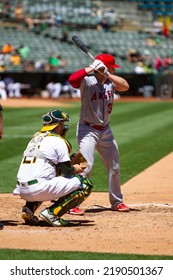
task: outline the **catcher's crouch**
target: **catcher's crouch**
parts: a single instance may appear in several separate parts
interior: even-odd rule
[[[53,204],[49,207],[40,212],[39,216],[48,223],[53,226],[64,226],[68,225],[68,222],[60,217],[62,216],[72,208],[82,203],[90,195],[93,185],[90,180],[79,175],[87,166],[86,162],[72,165],[70,160],[71,146],[69,142],[65,139],[65,135],[69,128],[69,117],[67,113],[57,110],[53,110],[42,116],[42,120],[43,126],[40,131],[36,133],[28,144],[23,154],[23,157],[17,175],[17,184],[13,194],[16,194],[26,201],[25,205],[22,209],[22,217],[27,224],[38,224],[39,219],[33,214],[43,201],[53,201]]]

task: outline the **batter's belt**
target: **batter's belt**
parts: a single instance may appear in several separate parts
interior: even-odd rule
[[[103,130],[109,125],[103,126],[94,125],[88,122],[84,122],[84,124],[98,130]]]
[[[31,185],[39,183],[38,182],[38,180],[37,179],[33,179],[35,180],[31,180],[26,182],[21,182],[17,181],[17,182],[18,185],[22,185],[23,186],[27,184],[27,185]]]

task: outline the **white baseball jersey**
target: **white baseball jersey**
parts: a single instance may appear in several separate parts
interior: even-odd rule
[[[58,198],[68,194],[78,189],[81,185],[80,180],[76,177],[66,178],[62,176],[56,176],[56,164],[63,162],[70,161],[68,147],[64,139],[57,135],[53,135],[49,132],[42,133],[38,132],[29,143],[23,155],[22,162],[21,162],[17,176],[17,184],[13,194],[21,196],[24,200],[29,201],[50,201]]]
[[[29,143],[25,151],[24,152],[23,157],[17,176],[18,182],[25,182],[36,178],[40,178],[51,179],[56,176],[56,165],[61,162],[69,161],[70,160],[67,146],[65,142],[61,137],[57,136],[47,136],[51,133],[48,132],[44,133],[37,132]]]
[[[103,85],[100,83],[98,83],[97,78],[94,76],[86,76],[82,81],[80,85],[81,97],[81,107],[80,120],[88,122],[92,124],[101,126],[105,126],[109,123],[110,119],[110,115],[112,111],[113,102],[114,98],[115,86],[111,81],[107,80],[105,81]]]

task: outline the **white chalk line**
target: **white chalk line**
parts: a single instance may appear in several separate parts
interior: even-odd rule
[[[173,209],[173,205],[167,204],[151,203],[142,203],[140,204],[128,204],[129,209],[130,208],[137,207],[151,207],[166,208]],[[94,205],[94,208],[98,208],[99,206],[99,208],[108,209],[110,208],[110,206]]]
[[[146,203],[142,204],[131,204],[127,206],[132,207],[154,207],[169,208],[173,208],[173,205],[165,204],[150,203]]]

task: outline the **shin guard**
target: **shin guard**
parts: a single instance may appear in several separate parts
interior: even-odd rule
[[[81,204],[84,200],[88,198],[91,192],[93,185],[90,180],[86,179],[83,183],[83,189],[77,190],[57,200],[53,205],[49,207],[49,211],[53,214],[59,217],[63,216],[66,213],[71,209]]]

